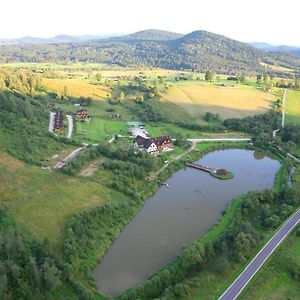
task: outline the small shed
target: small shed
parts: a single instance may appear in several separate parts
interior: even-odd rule
[[[228,173],[229,172],[225,169],[218,169],[217,171],[217,175],[224,176],[226,176]]]

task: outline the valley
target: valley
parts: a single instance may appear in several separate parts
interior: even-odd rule
[[[0,280],[0,299],[81,299],[85,300],[112,299],[128,300],[141,299],[173,300],[178,299],[218,299],[284,222],[300,205],[300,180],[297,160],[300,156],[300,97],[298,76],[300,64],[296,57],[264,53],[246,44],[204,31],[198,31],[185,35],[150,30],[106,40],[80,41],[73,44],[64,43],[12,44],[0,46],[0,237]],[[284,266],[282,262],[288,257],[298,266],[298,226],[257,274],[238,299],[266,299],[269,295],[275,299],[297,299],[298,270],[291,264]],[[186,166],[197,163],[231,174],[227,181]],[[282,127],[282,111],[286,111],[285,123]],[[273,278],[269,275],[274,269],[278,275]],[[288,96],[284,104],[284,89]]]

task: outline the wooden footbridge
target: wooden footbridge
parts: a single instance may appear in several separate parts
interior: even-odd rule
[[[203,171],[210,173],[212,172],[216,172],[217,170],[213,168],[211,168],[207,166],[203,166],[198,164],[188,163],[187,166]]]

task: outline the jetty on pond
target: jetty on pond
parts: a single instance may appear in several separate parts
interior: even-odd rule
[[[195,169],[210,173],[213,176],[222,179],[229,179],[233,178],[233,173],[225,169],[220,169],[212,168],[207,166],[203,166],[199,164],[189,163],[187,163],[187,167],[188,166]]]

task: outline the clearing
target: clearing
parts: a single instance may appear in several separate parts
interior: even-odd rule
[[[290,90],[289,90],[287,94],[286,107],[286,123],[289,124],[296,124],[300,125],[300,91]]]
[[[269,109],[270,109],[276,97],[274,94],[265,92],[251,86],[221,87],[217,87],[212,85],[190,84],[172,85],[165,97],[170,101],[184,108],[193,116],[197,117],[202,116],[207,112],[218,113],[222,119],[237,117],[244,117],[264,113]]]
[[[59,172],[50,172],[39,167],[33,166],[20,161],[10,156],[4,152],[0,150],[0,182],[2,183],[0,188],[1,202],[14,215],[18,222],[26,226],[35,236],[41,240],[47,238],[52,246],[57,246],[61,242],[67,220],[77,212],[114,199],[121,201],[127,197],[116,191],[108,188],[98,182],[88,181],[83,178],[67,176]]]

